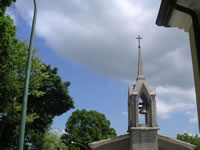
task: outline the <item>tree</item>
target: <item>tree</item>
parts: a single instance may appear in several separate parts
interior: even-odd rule
[[[9,128],[8,122],[13,122],[14,124],[14,118],[18,119],[18,118],[14,112],[20,109],[18,104],[16,101],[16,96],[18,97],[19,92],[20,86],[15,75],[15,69],[14,65],[16,56],[14,58],[12,54],[16,51],[12,51],[14,46],[13,46],[16,41],[12,38],[15,36],[16,32],[16,28],[12,19],[8,16],[0,16],[0,68],[0,104],[1,102],[0,109],[0,145],[2,146],[4,142],[7,142],[11,139],[7,138],[3,139],[5,132],[5,128],[7,127]],[[7,134],[12,134],[15,132],[12,130],[8,130]],[[12,129],[11,125],[10,128]]]
[[[90,143],[94,141],[98,141],[104,139],[111,138],[116,136],[116,131],[112,128],[110,126],[110,121],[106,119],[105,115],[95,111],[88,111],[84,109],[82,110],[77,110],[74,112],[73,112],[71,116],[68,120],[66,124],[66,129],[65,127],[66,134],[63,134],[62,137],[63,140],[70,150],[77,150],[81,149],[82,150],[84,148],[81,148],[76,145],[71,144],[72,141],[86,145],[88,143]]]
[[[62,150],[67,150],[67,146],[63,143],[62,142],[62,141],[59,136],[60,135],[58,135],[55,133],[51,132],[47,132],[45,135],[45,137],[43,139],[43,146],[42,146],[44,150],[59,150],[57,149]]]
[[[44,136],[45,132],[47,131],[49,127],[52,123],[54,117],[62,114],[72,108],[74,108],[73,99],[69,96],[68,87],[71,84],[68,82],[64,82],[63,84],[61,79],[57,74],[57,68],[51,69],[50,66],[46,66],[45,70],[42,70],[47,73],[48,73],[48,78],[43,79],[42,82],[41,86],[39,90],[46,93],[39,97],[35,96],[30,96],[28,104],[28,114],[32,114],[35,113],[41,117],[39,117],[34,119],[34,121],[28,124],[27,123],[27,128],[30,132],[30,129],[34,130],[33,134],[37,133],[41,133],[44,135],[43,136],[40,135],[35,137],[33,142],[31,137],[30,141],[27,137],[25,142],[30,143],[34,143],[34,144],[37,148],[38,149],[42,145],[41,141]]]
[[[12,19],[8,16],[0,16],[0,105],[0,147],[3,149],[16,149],[18,142],[19,127],[20,123],[22,103],[24,86],[24,81],[26,64],[28,55],[28,47],[27,43],[19,40],[15,37],[16,32],[16,28],[14,24]],[[47,130],[52,123],[54,117],[58,116],[72,108],[74,108],[74,103],[68,92],[69,82],[62,82],[61,77],[57,75],[57,68],[52,69],[49,65],[43,64],[41,59],[35,55],[38,49],[34,49],[34,55],[32,63],[28,103],[26,122],[25,141],[26,146],[30,145],[36,149],[41,149],[41,142]],[[2,5],[2,3],[7,1],[0,1],[0,8]]]
[[[200,150],[200,138],[197,134],[195,135],[190,135],[186,133],[182,134],[177,134],[177,139],[183,141],[197,146],[197,150]]]

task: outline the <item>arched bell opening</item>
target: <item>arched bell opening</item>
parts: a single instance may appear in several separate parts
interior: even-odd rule
[[[138,118],[139,124],[140,125],[142,125],[147,123],[146,120],[146,114],[147,112],[145,106],[142,104],[144,104],[141,98],[139,98],[138,103],[138,116],[139,120]]]
[[[151,112],[150,112],[151,110],[150,105],[150,101],[145,94],[146,93],[142,93],[140,97],[138,99],[138,125],[141,126],[145,126],[143,127],[147,126],[146,127],[150,126],[150,116]]]

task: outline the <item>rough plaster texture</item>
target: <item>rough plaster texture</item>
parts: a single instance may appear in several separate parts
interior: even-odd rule
[[[96,142],[90,143],[89,145],[89,149],[92,150],[128,150],[129,148],[129,135],[121,135],[123,136],[119,136],[114,138],[103,140]]]
[[[152,127],[131,127],[129,133],[130,131],[130,150],[158,150],[158,146],[157,131],[160,128]]]
[[[129,150],[129,145],[130,137],[127,133],[127,135],[118,136],[118,137],[110,139],[100,141],[91,143],[89,145],[89,149],[92,150]],[[174,139],[164,136],[159,135],[157,136],[158,140],[158,150],[195,150],[196,147],[194,145],[190,144]],[[150,150],[150,148],[148,147],[146,147],[146,150]],[[136,147],[134,150],[138,150]]]
[[[158,140],[159,150],[195,150],[196,146],[195,146],[191,144],[186,143],[182,141],[174,139],[164,136],[158,135]]]

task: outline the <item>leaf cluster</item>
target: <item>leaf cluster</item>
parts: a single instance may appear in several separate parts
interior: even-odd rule
[[[197,146],[197,150],[200,150],[200,138],[197,134],[195,135],[189,135],[189,134],[185,132],[184,134],[177,134],[177,139],[183,141]]]
[[[83,144],[83,145],[87,145],[87,143],[90,143],[94,141],[98,141],[104,139],[111,138],[116,136],[116,133],[114,129],[110,127],[110,121],[106,119],[105,115],[100,113],[96,111],[88,111],[84,109],[82,110],[76,110],[76,111],[72,113],[72,115],[68,120],[66,124],[66,130],[65,128],[66,134],[62,135],[62,138],[70,150],[77,150],[81,147],[76,146],[78,145],[71,144],[72,141]]]
[[[52,132],[47,132],[45,135],[44,139],[43,137],[43,147],[41,147],[45,150],[59,150],[57,149],[62,150],[68,150],[67,147],[62,141],[59,136]]]

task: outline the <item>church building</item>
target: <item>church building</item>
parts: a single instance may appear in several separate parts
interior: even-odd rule
[[[138,35],[138,50],[139,48],[138,57],[138,72],[135,85],[130,85],[128,89],[128,133],[114,138],[108,139],[103,140],[95,142],[89,144],[89,149],[92,150],[195,150],[196,146],[181,141],[164,136],[158,134],[159,126],[158,128],[157,122],[156,99],[156,95],[152,87],[146,82],[144,75],[142,62],[140,42],[141,37]],[[141,119],[144,121],[141,123]]]

